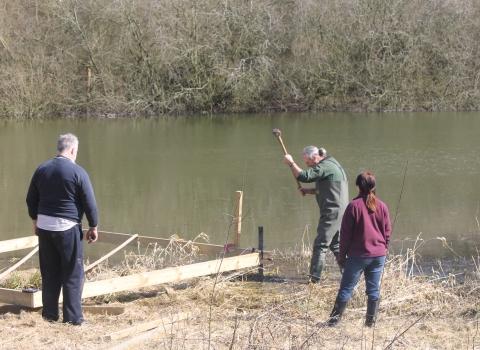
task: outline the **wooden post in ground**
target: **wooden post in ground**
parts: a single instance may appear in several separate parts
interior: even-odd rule
[[[243,192],[241,191],[237,191],[236,194],[236,202],[234,220],[234,246],[239,248],[240,244],[241,224],[242,216],[242,212]]]

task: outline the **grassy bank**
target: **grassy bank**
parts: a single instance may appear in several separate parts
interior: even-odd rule
[[[300,252],[276,252],[275,260],[266,267],[266,279],[264,283],[257,282],[257,271],[240,271],[227,275],[201,278],[125,293],[96,297],[85,302],[125,306],[125,313],[117,316],[85,314],[90,323],[78,327],[43,321],[37,312],[6,313],[0,316],[0,335],[4,340],[0,345],[0,349],[37,348],[68,349],[301,349],[473,349],[480,346],[478,306],[479,288],[479,256],[469,261],[459,259],[447,266],[436,264],[428,275],[421,273],[412,256],[389,256],[382,279],[379,317],[374,329],[364,327],[366,304],[363,279],[354,292],[341,324],[334,328],[325,327],[323,322],[327,320],[338,288],[340,276],[332,255],[328,255],[325,278],[317,285],[293,282],[286,277],[295,272],[304,273],[310,257],[307,249]],[[95,280],[183,262],[196,261],[196,257],[177,251],[178,262],[170,252],[155,250],[146,255],[131,254],[120,264],[114,267],[98,266],[88,274],[88,279]],[[158,319],[173,319],[181,312],[191,312],[189,319],[178,322],[169,330],[166,324],[151,332],[129,335],[124,339],[104,340],[105,335]]]
[[[25,118],[64,116],[95,116],[142,115],[165,113],[198,113],[309,110],[357,110],[380,111],[479,109],[480,104],[480,2],[468,0],[324,0],[267,0],[263,1],[211,0],[156,1],[150,0],[11,0],[0,5],[0,117]]]

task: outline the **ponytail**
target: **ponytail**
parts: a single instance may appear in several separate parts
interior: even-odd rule
[[[374,193],[372,192],[370,192],[367,197],[366,201],[366,205],[368,209],[369,209],[373,212],[377,211],[376,210],[376,197]]]
[[[366,204],[367,208],[373,212],[377,211],[376,210],[376,184],[375,177],[372,173],[368,172],[363,172],[357,176],[356,183],[361,193],[367,194]]]

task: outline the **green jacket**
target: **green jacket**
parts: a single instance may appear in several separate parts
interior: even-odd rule
[[[332,214],[338,215],[340,220],[346,207],[349,203],[348,196],[348,184],[345,172],[339,163],[333,157],[327,157],[313,168],[300,172],[297,178],[300,182],[307,183],[315,182],[316,192],[316,199],[320,209],[321,217],[328,216]]]

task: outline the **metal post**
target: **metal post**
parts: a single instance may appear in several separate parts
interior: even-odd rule
[[[263,262],[263,226],[259,226],[258,228],[259,240],[258,248],[260,251],[260,257],[259,255],[260,260],[259,269],[258,268],[259,274],[259,278],[260,282],[263,282],[264,280],[264,276],[263,265],[262,260]]]

